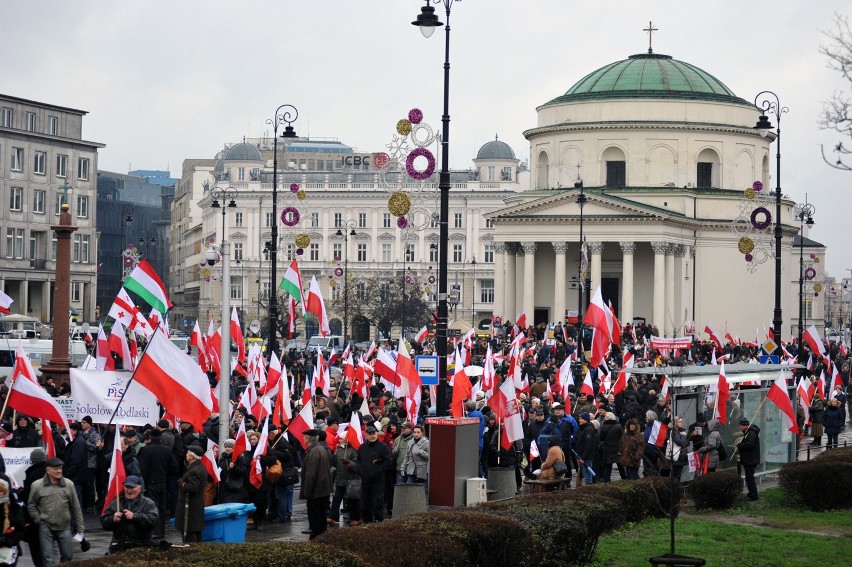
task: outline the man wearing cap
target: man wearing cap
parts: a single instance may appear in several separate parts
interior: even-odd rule
[[[325,531],[328,525],[326,515],[329,497],[333,489],[330,461],[326,449],[319,442],[320,432],[315,429],[309,429],[303,433],[307,448],[302,464],[301,475],[300,498],[307,500],[307,511],[310,530],[310,539],[314,539]]]
[[[46,473],[42,480],[33,483],[28,499],[27,508],[31,520],[39,526],[39,538],[45,567],[53,567],[59,563],[73,560],[73,541],[72,525],[76,533],[84,534],[84,524],[82,510],[72,481],[63,478],[63,461],[57,458],[51,458],[45,462]],[[58,542],[60,553],[59,562],[55,558],[53,545],[54,541]]]
[[[758,495],[755,479],[755,471],[756,467],[760,462],[760,444],[759,435],[760,429],[755,425],[751,425],[748,419],[742,418],[739,423],[740,429],[743,433],[743,438],[737,445],[737,449],[740,454],[740,461],[745,471],[745,477],[748,494],[747,498],[751,501],[757,501]]]
[[[171,450],[162,443],[163,432],[156,427],[148,431],[149,441],[139,452],[137,457],[144,482],[145,496],[156,504],[158,512],[158,520],[155,526],[154,535],[158,538],[164,537],[165,522],[168,515],[168,486],[167,481],[170,476],[176,477],[178,470],[177,462]]]
[[[580,470],[582,472],[585,484],[592,484],[593,475],[593,462],[596,457],[598,448],[598,435],[597,430],[591,423],[591,416],[588,412],[584,412],[579,415],[579,426],[580,430],[577,439],[576,445],[577,459]]]
[[[182,534],[184,543],[201,542],[201,533],[204,527],[205,519],[204,512],[207,471],[201,460],[204,453],[203,449],[197,445],[189,445],[186,456],[186,470],[178,482],[178,500],[175,513],[175,526]]]
[[[362,480],[361,493],[361,505],[362,519],[363,523],[381,522],[384,518],[384,482],[385,472],[392,469],[393,460],[389,447],[383,442],[378,441],[378,431],[374,425],[368,425],[365,430],[365,442],[359,447],[359,461],[358,472]]]
[[[142,479],[135,475],[130,475],[125,478],[123,493],[111,501],[101,518],[101,524],[104,529],[113,532],[112,539],[109,546],[108,554],[117,553],[129,548],[138,547],[149,547],[155,545],[151,537],[153,529],[160,524],[157,506],[152,500],[142,495]]]

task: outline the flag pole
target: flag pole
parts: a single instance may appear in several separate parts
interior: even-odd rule
[[[749,421],[750,425],[757,417],[763,405],[768,398],[768,396],[764,396],[763,400],[762,401],[751,420]],[[738,445],[737,445],[729,458],[729,460],[731,459],[737,454],[738,450]]]
[[[114,411],[111,416],[109,421],[107,424],[107,429],[112,424],[120,406],[124,399],[126,394],[129,389],[134,377],[140,366],[141,365],[137,363],[136,367],[132,371],[127,383],[124,388]],[[153,340],[156,335],[157,331],[156,329],[150,338],[152,339],[147,341],[139,358],[140,364]]]

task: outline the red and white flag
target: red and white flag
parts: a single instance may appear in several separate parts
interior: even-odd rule
[[[246,437],[246,419],[240,419],[240,427],[237,431],[237,435],[234,439],[234,451],[231,455],[231,462],[235,464],[240,457],[248,448],[248,437]]]
[[[397,357],[397,375],[400,380],[400,393],[405,399],[406,408],[408,420],[413,423],[417,422],[422,392],[422,381],[409,354],[403,338],[401,337],[398,344]]]
[[[250,465],[249,478],[250,483],[256,488],[260,488],[263,482],[263,474],[262,465],[260,461],[260,457],[265,456],[267,452],[268,440],[268,420],[264,420],[264,423],[258,443],[254,451]]]
[[[121,449],[120,447],[116,447],[113,451],[109,473],[109,478],[107,486],[107,492],[104,499],[104,503],[101,514],[105,514],[109,505],[113,500],[117,499],[123,490],[123,486],[127,476],[125,471]]]
[[[710,322],[707,322],[705,326],[704,331],[706,333],[710,336],[710,340],[714,342],[719,350],[722,351],[723,347],[720,340],[716,334],[715,330]]]
[[[29,359],[19,342],[16,351],[15,365],[10,377],[11,385],[8,396],[8,406],[20,413],[59,424],[64,428],[69,428],[69,423],[65,417],[64,412],[52,397],[39,385]]]
[[[359,417],[359,413],[353,411],[351,415],[349,426],[346,431],[345,437],[350,445],[357,451],[363,442],[363,437],[360,418]]]
[[[309,400],[303,407],[299,413],[292,420],[288,428],[288,432],[297,440],[306,451],[308,447],[304,437],[304,432],[311,428],[314,421],[312,400]]]
[[[821,356],[825,356],[825,348],[821,339],[818,331],[814,325],[809,326],[803,334],[803,339],[808,345],[813,353],[817,353]]]
[[[414,341],[418,343],[422,343],[426,337],[428,333],[427,327],[425,324],[416,335],[414,339]]]
[[[377,357],[373,367],[374,373],[379,375],[384,381],[387,389],[394,390],[400,386],[400,380],[397,374],[397,361],[395,361],[389,352],[382,348],[379,348]]]
[[[196,430],[202,430],[204,422],[209,418],[212,412],[212,405],[208,378],[191,358],[175,345],[162,333],[153,333],[146,351],[138,365],[134,376],[137,382],[153,393],[166,409],[180,420],[192,423]]]
[[[206,338],[201,333],[197,320],[196,320],[190,339],[190,345],[196,347],[198,363],[202,371],[206,372],[209,368],[209,366],[206,355]]]
[[[596,367],[600,365],[604,358],[605,354],[611,343],[612,339],[614,323],[614,319],[611,311],[604,303],[602,298],[600,285],[593,294],[584,317],[584,323],[588,325],[594,329],[590,361],[591,367]]]
[[[145,318],[130,297],[126,290],[122,287],[116,297],[109,311],[108,316],[112,317],[126,327],[134,331],[147,337],[153,332],[149,326]]]
[[[567,356],[565,360],[558,370],[558,376],[557,380],[564,397],[568,390],[568,386],[573,383],[573,377],[571,369],[571,358]]]
[[[10,309],[11,305],[14,301],[11,297],[6,294],[0,289],[0,313],[5,314],[9,314],[11,313]]]
[[[330,334],[329,321],[319,285],[315,275],[312,277],[306,302],[306,311],[313,313],[317,317],[321,334],[324,337]]]
[[[208,474],[213,478],[215,483],[221,482],[221,468],[217,465],[219,446],[214,441],[208,438],[206,451],[202,458],[202,462],[207,470]]]
[[[805,423],[810,423],[809,407],[811,403],[811,393],[812,387],[809,381],[804,377],[800,377],[797,387],[797,391],[799,404],[802,409],[805,416]]]
[[[512,380],[506,379],[488,403],[494,412],[498,422],[501,424],[501,447],[505,450],[509,450],[514,442],[524,437],[523,425],[515,389]]]
[[[662,448],[666,442],[666,438],[668,434],[668,426],[660,421],[656,420],[653,423],[649,437],[648,442]]]
[[[800,433],[796,421],[796,417],[787,388],[786,381],[783,370],[782,370],[769,390],[766,397],[775,404],[781,411],[788,430],[795,433]]]
[[[611,300],[608,303],[608,307],[612,317],[613,325],[612,327],[611,342],[619,346],[620,348],[621,342],[621,325],[616,316]]]
[[[112,357],[109,343],[102,325],[99,325],[98,337],[97,337],[95,353],[96,355],[96,370],[103,370],[110,371],[115,370],[115,365]]]
[[[696,473],[702,469],[702,463],[701,454],[697,451],[687,453],[687,459],[689,467],[689,472]]]
[[[630,374],[629,369],[633,368],[634,364],[634,354],[628,350],[623,354],[623,365],[621,370],[617,372],[617,377],[613,387],[612,394],[617,395],[626,389]]]
[[[237,344],[238,350],[238,362],[246,362],[246,354],[245,341],[242,333],[242,329],[236,307],[233,307],[232,310],[230,322],[230,338]]]
[[[119,321],[115,321],[110,333],[109,342],[109,346],[111,353],[117,354],[122,361],[122,368],[125,370],[134,370],[134,363],[127,340],[124,328]]]
[[[540,457],[540,452],[537,445],[536,440],[532,440],[530,444],[529,459],[531,461],[536,458]]]
[[[730,396],[730,387],[725,374],[724,362],[721,363],[717,386],[718,390],[716,398],[716,403],[714,413],[714,418],[718,419],[723,425],[727,425],[727,403]]]
[[[594,391],[592,379],[589,370],[587,369],[580,391],[581,394],[585,394],[594,398]]]

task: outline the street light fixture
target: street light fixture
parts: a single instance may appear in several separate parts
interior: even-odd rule
[[[297,134],[291,124],[298,118],[298,110],[293,105],[285,104],[278,107],[273,118],[266,120],[266,124],[272,125],[273,130],[273,173],[272,196],[272,219],[271,236],[269,248],[270,262],[270,286],[275,286],[277,279],[278,222],[277,215],[277,180],[278,172],[277,147],[278,132],[280,125],[287,123],[280,137],[287,139],[297,138]],[[273,352],[277,352],[277,339],[278,307],[276,294],[270,292],[269,303],[269,311],[268,336],[265,356],[269,361]]]
[[[155,232],[149,230],[142,232],[138,240],[139,247],[145,246],[145,258],[147,259],[148,255],[148,251],[149,245],[153,245],[157,244],[158,240]]]
[[[447,322],[448,316],[447,299],[448,245],[448,229],[450,178],[448,163],[449,157],[449,84],[450,66],[449,57],[450,35],[450,16],[453,0],[440,0],[443,4],[446,12],[442,126],[441,145],[441,168],[439,179],[440,204],[439,209],[439,253],[438,286],[438,309],[435,339],[436,343],[436,353],[439,359],[439,380],[437,388],[436,416],[446,416],[448,411],[447,394]],[[421,12],[412,24],[419,27],[424,37],[430,37],[436,28],[442,25],[435,14],[435,8],[430,5],[430,0],[426,0],[426,5],[421,8]]]
[[[780,148],[781,134],[780,123],[782,114],[789,112],[789,108],[781,106],[778,95],[771,91],[761,91],[755,98],[754,104],[762,112],[755,127],[762,136],[766,137],[771,133],[773,126],[767,115],[768,111],[775,115],[777,126],[775,130],[776,154],[775,222],[774,226],[775,248],[775,302],[773,320],[774,333],[778,344],[775,354],[781,359],[781,340],[782,318],[781,295],[781,281],[782,259],[781,253],[782,237],[781,214],[781,155]]]
[[[577,345],[578,352],[582,351],[583,343],[583,316],[584,294],[584,288],[590,286],[590,281],[587,277],[584,282],[583,274],[585,261],[584,250],[584,207],[587,201],[584,191],[584,185],[582,179],[578,178],[574,184],[575,189],[579,189],[580,193],[577,197],[576,201],[579,207],[579,244],[578,267],[578,285],[579,283],[578,298]],[[588,293],[591,294],[591,289]]]
[[[800,222],[799,244],[800,250],[799,298],[798,348],[801,348],[803,332],[803,306],[804,284],[805,273],[803,249],[804,249],[804,226],[807,225],[810,229],[814,224],[813,215],[815,212],[815,207],[806,201],[796,216]]]
[[[122,283],[134,268],[129,265],[130,255],[126,240],[126,232],[134,221],[133,217],[134,207],[129,205],[121,206],[121,240],[118,253],[121,257],[121,267],[119,271]]]
[[[349,236],[356,236],[355,228],[356,224],[355,220],[351,219],[340,224],[337,229],[336,236],[344,238],[344,276],[344,329],[343,333],[344,339],[344,343],[347,343],[349,339],[348,330],[348,299],[349,295],[348,284],[348,242]],[[349,231],[342,231],[343,227],[349,228]]]

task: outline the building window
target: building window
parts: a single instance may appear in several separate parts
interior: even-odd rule
[[[501,181],[511,181],[512,179],[512,168],[510,167],[503,167],[501,171]]]
[[[385,302],[390,299],[390,284],[386,281],[382,281],[379,286],[379,291],[380,299]]]
[[[11,211],[22,211],[23,187],[10,187],[10,196],[9,207]]]
[[[239,168],[238,169],[238,181],[245,181],[245,168],[241,167]]]
[[[62,195],[61,193],[56,195],[55,206],[55,215],[57,216],[60,214],[61,210],[61,206],[63,202],[63,193]]]
[[[71,285],[71,301],[77,303],[81,302],[82,294],[82,289],[83,285],[82,282],[77,281],[73,281]]]
[[[458,229],[462,228],[462,213],[454,213],[454,228]]]
[[[606,161],[606,187],[611,188],[622,187],[626,186],[626,161]]]
[[[338,243],[333,243],[332,248],[332,253],[334,261],[339,261],[343,259],[342,252],[342,244]]]
[[[90,257],[90,235],[81,235],[81,250],[80,259],[81,263],[89,263]]]
[[[415,258],[415,245],[411,243],[407,243],[409,244],[405,244],[404,255],[405,253],[405,262],[413,262]]]
[[[296,254],[296,248],[294,244],[288,244],[286,248],[286,259],[291,261],[295,258]]]
[[[265,227],[268,228],[272,227],[274,222],[273,218],[273,214],[271,212],[267,212],[266,214],[265,212]]]
[[[230,299],[235,300],[241,300],[243,297],[243,278],[240,276],[231,276],[230,287]]]
[[[89,180],[89,158],[78,158],[78,173],[77,178],[80,180]]]
[[[11,170],[16,171],[23,171],[24,153],[23,148],[15,148],[13,147],[11,151]]]
[[[42,190],[35,190],[33,194],[33,213],[44,214],[45,210],[46,191]]]
[[[321,160],[317,160],[317,170],[320,171],[324,170],[325,167],[324,160],[320,159]]]
[[[72,261],[76,263],[80,263],[81,243],[81,236],[83,235],[77,234],[73,234],[72,255]]]
[[[342,213],[334,213],[334,228],[341,228],[342,226]]]
[[[88,218],[88,196],[77,196],[77,218]]]
[[[430,228],[438,228],[439,226],[439,216],[435,214],[434,213],[431,217],[430,222]]]
[[[463,260],[463,249],[462,245],[458,244],[454,244],[452,252],[453,254],[453,263],[461,263]]]
[[[311,243],[310,246],[310,260],[313,261],[318,261],[319,259],[319,244],[315,243]]]
[[[358,228],[366,228],[367,226],[367,214],[363,212],[359,213],[358,214]]]
[[[235,261],[242,261],[243,257],[243,243],[239,242],[234,244],[234,254],[233,256]]]
[[[357,262],[367,262],[367,245],[364,243],[358,243],[357,246]]]
[[[52,235],[51,256],[52,257],[50,257],[52,261],[56,261],[57,251],[57,242],[56,233],[54,232],[53,231]]]
[[[391,226],[391,213],[387,212],[383,212],[383,228],[390,228]]]
[[[31,231],[30,235],[30,239],[29,258],[32,259],[37,259],[37,251],[38,237],[36,232]]]
[[[5,107],[2,110],[2,123],[4,127],[11,128],[13,127],[13,109]]]
[[[697,179],[696,186],[699,188],[708,188],[712,187],[712,170],[713,164],[708,162],[699,162],[697,165]]]
[[[66,177],[67,167],[67,155],[57,155],[56,166],[56,176],[62,178]]]
[[[319,213],[317,212],[312,212],[310,215],[311,223],[311,227],[314,228],[319,228]]]
[[[365,282],[360,281],[357,282],[355,287],[356,293],[356,297],[358,300],[365,301],[366,299],[366,286]]]
[[[44,175],[45,173],[46,152],[36,151],[34,154],[34,160],[33,171],[37,174]]]
[[[31,112],[26,112],[26,130],[31,132],[35,132],[36,117],[35,113]]]
[[[58,135],[58,118],[55,116],[48,116],[48,135]]]
[[[490,181],[495,181],[495,178],[496,170],[495,166],[488,166],[487,176],[487,180]]]
[[[494,263],[494,244],[486,244],[484,247],[484,263]]]
[[[390,243],[381,243],[381,254],[382,262],[391,262],[392,254],[392,248]]]
[[[439,249],[437,244],[431,243],[429,249],[429,260],[432,264],[438,262],[439,258]]]
[[[494,279],[483,279],[479,281],[480,285],[480,303],[494,303]]]
[[[494,227],[494,223],[492,219],[485,219],[485,228],[488,229],[493,229]]]
[[[7,228],[6,239],[6,258],[14,258],[14,228]]]
[[[25,230],[21,228],[15,230],[15,257],[19,259],[24,259],[24,253]]]
[[[235,212],[235,227],[243,227],[243,213],[241,212]]]

